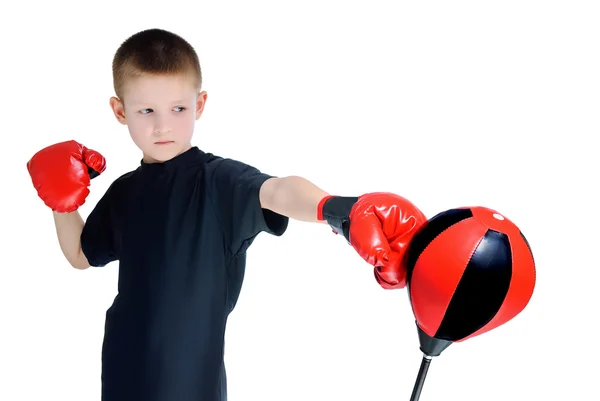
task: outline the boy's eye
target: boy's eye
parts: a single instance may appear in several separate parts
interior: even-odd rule
[[[154,111],[153,110],[153,109],[148,108],[146,109],[141,109],[139,112],[139,113],[144,114],[148,114]],[[182,112],[182,111],[186,110],[185,107],[181,106],[178,106],[173,109],[178,112]]]

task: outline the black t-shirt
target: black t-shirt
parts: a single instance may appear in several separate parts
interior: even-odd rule
[[[280,236],[287,230],[288,218],[260,207],[259,188],[271,176],[241,162],[216,156],[194,147],[165,163],[147,164],[142,162],[139,168],[120,177],[112,184],[87,219],[81,238],[82,249],[91,266],[103,266],[113,261],[119,261],[118,294],[106,314],[105,335],[102,350],[102,401],[224,401],[227,397],[224,361],[224,338],[227,319],[239,296],[245,271],[246,251],[260,231]]]

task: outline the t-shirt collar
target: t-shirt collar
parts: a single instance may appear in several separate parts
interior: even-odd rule
[[[204,154],[198,147],[194,146],[182,153],[164,162],[147,163],[143,160],[140,161],[140,166],[143,171],[153,172],[157,172],[170,171],[180,168],[184,168],[199,158]]]

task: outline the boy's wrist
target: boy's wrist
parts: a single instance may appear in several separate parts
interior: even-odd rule
[[[350,219],[349,217],[353,207],[359,198],[357,197],[349,197],[329,195],[323,198],[318,205],[318,220],[323,220],[327,222],[336,234],[342,234],[349,242],[349,231]]]

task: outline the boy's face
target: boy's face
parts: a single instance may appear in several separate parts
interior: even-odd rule
[[[124,102],[113,96],[110,101],[111,107],[119,122],[128,126],[130,134],[135,144],[142,150],[144,161],[151,163],[167,161],[191,148],[191,141],[194,130],[195,122],[201,116],[207,96],[206,91],[198,92],[192,79],[187,75],[157,76],[144,75],[130,80],[124,85],[123,92]]]

